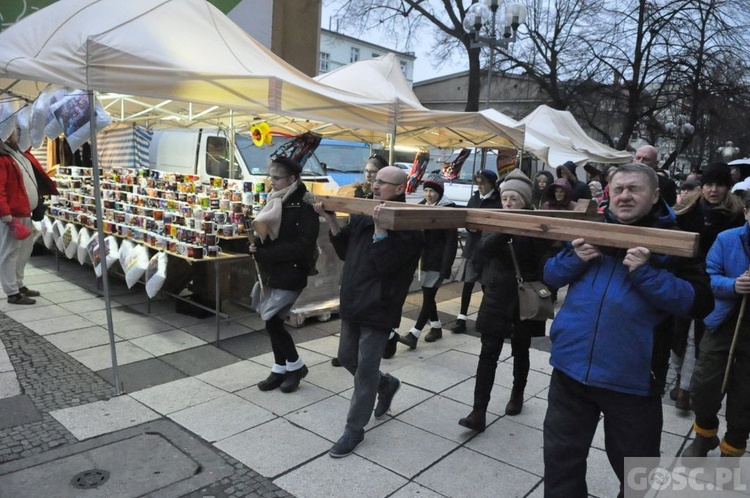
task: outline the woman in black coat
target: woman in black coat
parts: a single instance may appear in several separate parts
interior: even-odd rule
[[[700,187],[686,195],[674,207],[677,224],[683,231],[699,233],[699,257],[705,261],[708,252],[720,232],[743,225],[745,221],[742,202],[730,192],[732,182],[729,165],[722,163],[714,163],[703,169],[700,181]],[[690,385],[700,343],[705,327],[702,320],[692,320],[682,317],[675,317],[671,361],[676,373],[676,385],[670,392],[670,398],[674,400],[677,408],[684,411],[690,410]]]
[[[314,269],[320,221],[313,207],[314,199],[300,179],[302,167],[298,162],[286,157],[277,157],[269,169],[272,187],[265,206],[252,223],[257,238],[255,243],[250,245],[250,252],[254,256],[260,271],[258,277],[263,286],[257,284],[253,291],[253,306],[265,322],[270,339],[274,356],[274,364],[268,378],[258,384],[259,390],[266,391],[279,388],[286,393],[295,391],[309,371],[298,354],[292,338],[284,325],[285,318],[307,283],[307,277]]]
[[[481,349],[477,369],[473,410],[469,415],[459,421],[459,425],[481,432],[486,427],[486,412],[490,399],[498,361],[505,338],[510,338],[513,358],[513,389],[505,410],[506,415],[515,415],[521,412],[525,387],[530,367],[529,350],[532,337],[544,336],[546,330],[544,321],[522,321],[519,317],[519,301],[517,287],[517,279],[510,248],[511,243],[520,268],[522,278],[526,281],[540,281],[544,264],[550,255],[551,242],[541,239],[485,232],[476,249],[486,258],[482,280],[484,291],[476,324],[477,331],[481,333]],[[532,182],[519,170],[513,170],[500,187],[503,209],[531,209]]]
[[[406,345],[411,349],[415,349],[422,330],[429,318],[431,327],[424,340],[430,343],[442,338],[442,325],[439,319],[437,310],[436,297],[439,288],[444,280],[450,277],[457,250],[457,229],[433,229],[424,230],[425,244],[421,254],[420,271],[420,280],[423,296],[423,303],[415,325],[409,332],[400,336],[399,342]],[[455,203],[444,197],[444,186],[442,178],[438,175],[433,175],[424,181],[424,200],[419,204],[432,206],[455,207]]]

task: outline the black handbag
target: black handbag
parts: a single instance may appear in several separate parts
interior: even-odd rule
[[[518,286],[519,306],[519,316],[521,320],[545,321],[554,317],[554,304],[552,298],[552,294],[546,286],[546,285],[539,281],[525,282],[522,277],[520,270],[513,248],[511,238],[508,243],[512,259],[515,269]]]
[[[38,195],[38,200],[37,207],[32,211],[31,216],[32,221],[41,221],[43,220],[47,210],[47,206],[45,203],[45,199],[42,195]],[[37,191],[39,190],[39,185],[43,184],[40,180],[40,174],[32,164],[32,169],[34,173],[34,178]]]

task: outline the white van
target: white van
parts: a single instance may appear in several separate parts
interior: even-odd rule
[[[255,182],[261,181],[269,175],[270,156],[287,138],[275,136],[272,144],[259,147],[254,144],[249,134],[235,133],[235,149],[233,165],[230,159],[230,140],[226,131],[214,129],[158,129],[153,132],[149,149],[149,167],[153,169],[198,175],[206,182],[212,177],[217,177]],[[326,173],[313,154],[305,163],[302,175],[304,181],[315,186],[312,190],[317,193],[334,192],[338,189],[338,184]]]

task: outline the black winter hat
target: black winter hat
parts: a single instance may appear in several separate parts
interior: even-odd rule
[[[438,175],[435,174],[431,175],[424,181],[423,188],[429,188],[437,192],[442,199],[444,192],[444,183],[443,179]]]
[[[731,177],[730,168],[728,164],[724,163],[713,163],[702,169],[702,173],[700,179],[700,185],[703,186],[707,184],[716,184],[725,185],[730,188],[733,184]]]

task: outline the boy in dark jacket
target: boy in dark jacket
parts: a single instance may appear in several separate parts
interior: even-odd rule
[[[705,317],[714,307],[709,278],[700,260],[652,254],[647,248],[635,247],[627,250],[599,248],[577,238],[544,266],[544,281],[555,287],[569,286],[567,297],[550,330],[552,345],[550,364],[554,367],[549,390],[547,412],[544,425],[545,497],[587,496],[586,459],[600,416],[604,414],[606,449],[611,464],[620,481],[620,497],[623,493],[624,457],[659,457],[662,422],[661,396],[664,389],[670,346],[671,315]],[[610,184],[611,203],[605,213],[605,222],[636,226],[667,228],[675,224],[671,209],[661,218],[658,184],[655,172],[644,165],[628,164],[619,167]]]
[[[332,458],[340,458],[351,454],[364,439],[364,428],[369,421],[375,405],[374,416],[381,417],[387,412],[396,393],[400,387],[400,380],[378,370],[391,330],[399,325],[403,306],[424,244],[422,231],[389,231],[380,226],[380,205],[375,208],[373,216],[353,215],[349,224],[341,229],[334,213],[325,211],[322,203],[317,203],[314,208],[328,223],[331,230],[330,238],[338,256],[345,261],[340,296],[340,313],[342,324],[338,356],[340,362],[354,377],[354,388],[344,433],[328,452]],[[389,166],[379,171],[373,185],[374,199],[405,201],[407,174],[400,168]]]

